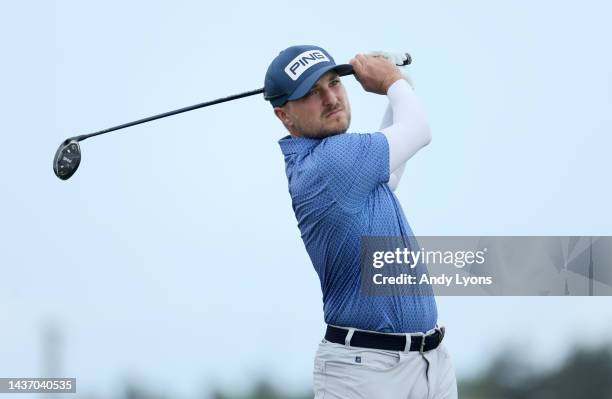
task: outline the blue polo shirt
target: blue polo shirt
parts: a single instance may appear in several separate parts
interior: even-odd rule
[[[437,310],[434,295],[368,296],[360,295],[360,248],[362,236],[413,236],[400,204],[387,184],[389,177],[389,151],[386,137],[381,133],[363,134],[345,133],[321,139],[283,137],[279,142],[284,157],[292,204],[304,244],[320,280],[323,297],[324,319],[329,324],[389,333],[424,332],[434,328],[437,321]]]

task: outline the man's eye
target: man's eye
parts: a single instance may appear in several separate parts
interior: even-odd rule
[[[335,79],[331,81],[330,84],[331,86],[335,86],[339,84],[340,83],[340,79]]]

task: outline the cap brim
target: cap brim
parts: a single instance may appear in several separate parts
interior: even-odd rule
[[[294,91],[288,98],[288,100],[296,100],[301,98],[307,94],[314,85],[323,75],[329,71],[333,70],[337,72],[340,76],[345,76],[353,73],[353,69],[352,65],[348,64],[341,64],[337,65],[333,65],[321,68],[314,72],[303,81]]]

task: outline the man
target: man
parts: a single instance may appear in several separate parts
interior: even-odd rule
[[[371,296],[360,294],[360,240],[366,236],[413,236],[397,198],[393,193],[402,175],[405,162],[430,141],[430,130],[424,113],[411,88],[389,54],[358,55],[348,64],[337,65],[325,50],[316,46],[292,46],[281,52],[271,63],[265,76],[264,95],[273,107],[275,114],[290,134],[278,141],[284,156],[292,204],[305,245],[321,283],[327,332],[317,351],[314,368],[314,398],[362,398],[385,399],[408,398],[457,398],[456,381],[448,353],[441,343],[444,333],[437,325],[437,310],[433,295]],[[347,133],[351,117],[350,103],[339,76],[353,73],[366,91],[388,96],[389,104],[380,131],[368,134]]]

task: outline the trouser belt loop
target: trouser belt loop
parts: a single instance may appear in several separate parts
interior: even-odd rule
[[[350,347],[350,343],[352,338],[355,331],[355,328],[348,328],[348,332],[345,338],[345,345],[346,347]]]

